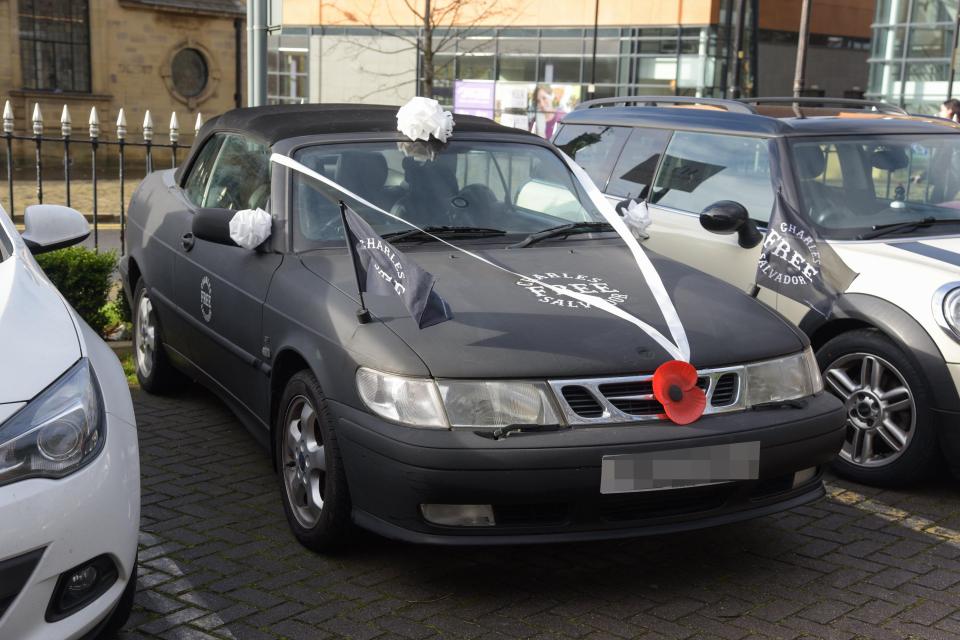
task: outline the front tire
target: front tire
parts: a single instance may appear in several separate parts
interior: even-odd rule
[[[284,510],[291,530],[301,544],[316,552],[330,552],[342,546],[347,540],[352,529],[350,500],[346,477],[332,420],[319,383],[310,371],[304,370],[294,375],[286,385],[281,401],[274,430],[276,461]]]
[[[136,366],[136,375],[140,385],[145,391],[156,394],[160,394],[172,391],[182,386],[186,381],[183,375],[172,366],[164,349],[157,313],[143,279],[137,282],[134,298],[133,318],[134,324],[134,355]]]
[[[936,468],[939,461],[936,429],[929,407],[931,403],[928,389],[920,373],[892,341],[875,329],[861,329],[837,336],[820,348],[817,355],[826,388],[845,403],[847,432],[843,446],[833,466],[838,474],[861,483],[882,486],[904,486],[918,481],[930,475]]]

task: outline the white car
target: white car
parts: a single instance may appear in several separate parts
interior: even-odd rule
[[[597,100],[566,116],[553,142],[577,159],[611,200],[645,202],[650,222],[644,246],[732,283],[757,295],[803,329],[810,338],[829,389],[847,403],[847,437],[835,466],[844,475],[866,483],[897,485],[915,480],[931,472],[943,456],[956,473],[960,463],[960,126],[939,118],[911,116],[891,105],[834,99],[757,99],[751,103],[693,98],[640,97]],[[765,244],[774,251],[780,234],[803,234],[796,228],[767,229],[776,196],[775,183],[796,202],[795,215],[824,240],[855,275],[825,316],[779,292],[784,288],[758,276],[758,259]]]
[[[21,238],[5,211],[0,207],[0,638],[7,640],[68,640],[113,635],[125,622],[131,610],[135,588],[140,492],[137,430],[129,389],[117,357],[68,304],[30,255],[82,241],[90,231],[84,218],[74,210],[54,205],[38,205],[25,209],[26,230]]]

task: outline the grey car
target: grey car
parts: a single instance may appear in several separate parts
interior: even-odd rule
[[[353,524],[399,540],[444,544],[503,544],[623,537],[708,526],[764,515],[816,499],[823,494],[820,468],[836,454],[843,436],[841,404],[823,389],[806,337],[766,306],[726,284],[673,261],[651,256],[688,334],[697,384],[707,399],[703,417],[688,425],[671,423],[651,390],[651,374],[670,357],[656,342],[628,322],[565,298],[537,281],[596,296],[666,332],[664,319],[631,254],[584,193],[559,151],[547,141],[482,118],[457,115],[455,134],[445,145],[414,146],[396,130],[396,107],[344,105],[265,106],[228,112],[204,125],[181,169],[152,172],[137,190],[129,209],[129,252],[120,269],[134,311],[137,375],[148,392],[168,392],[188,377],[218,393],[273,456],[288,523],[303,545],[325,551],[347,540]],[[340,201],[354,209],[377,233],[436,278],[436,289],[452,310],[453,319],[420,330],[396,296],[365,295],[369,318],[360,316],[357,277],[343,234]],[[228,226],[236,211],[259,208],[271,213],[273,233],[253,251],[233,242]],[[509,276],[461,251],[460,247],[534,280]],[[324,180],[311,178],[270,157],[289,158]]]

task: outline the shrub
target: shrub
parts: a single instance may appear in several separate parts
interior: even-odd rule
[[[109,320],[108,316],[104,311],[111,288],[111,277],[117,266],[117,253],[112,251],[98,253],[82,247],[71,247],[36,256],[37,261],[43,269],[47,276],[94,331],[101,335]]]

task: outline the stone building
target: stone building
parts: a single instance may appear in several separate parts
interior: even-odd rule
[[[30,132],[30,118],[35,102],[40,104],[46,131],[59,136],[61,111],[65,103],[71,111],[75,137],[85,138],[90,107],[98,107],[103,139],[114,139],[118,109],[125,108],[129,138],[139,140],[145,111],[150,108],[157,141],[166,141],[170,114],[176,110],[186,144],[192,139],[192,126],[198,111],[206,117],[230,109],[241,102],[245,6],[244,0],[0,0],[0,81],[0,105],[9,98],[14,110],[17,134]]]

